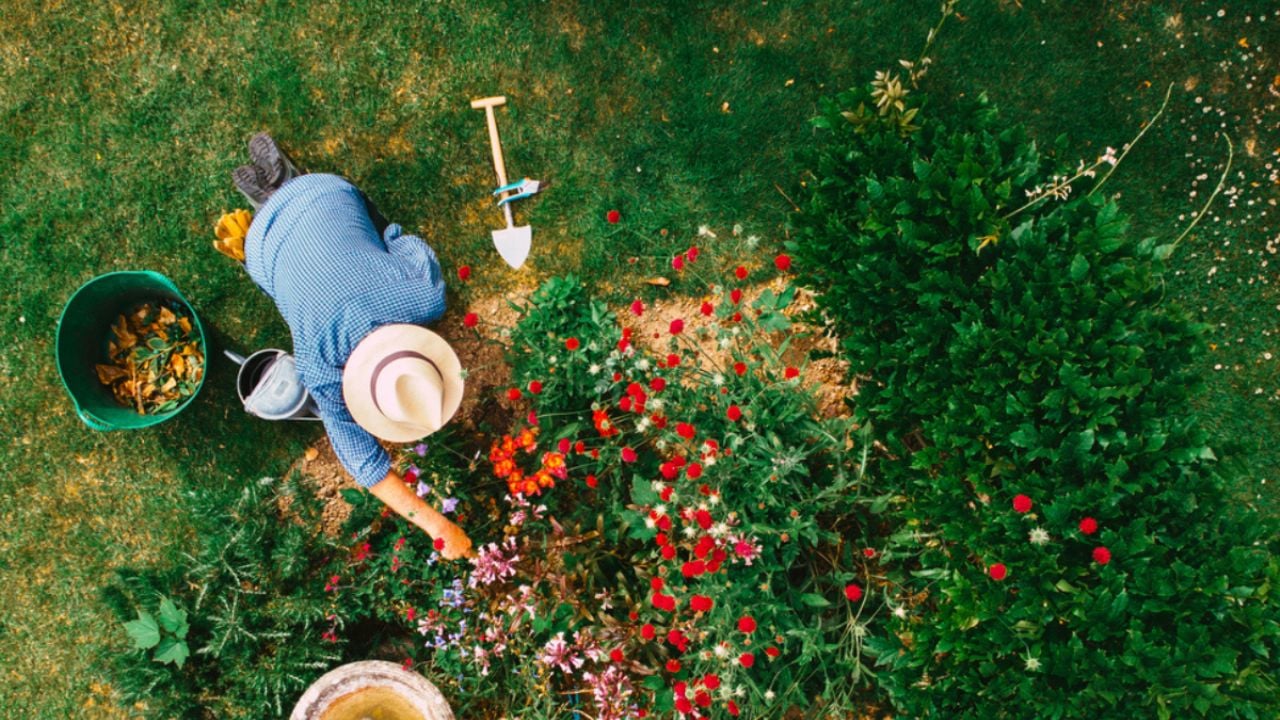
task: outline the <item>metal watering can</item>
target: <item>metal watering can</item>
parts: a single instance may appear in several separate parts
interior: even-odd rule
[[[228,350],[224,351],[225,355],[240,367],[237,376],[237,393],[246,411],[250,414],[266,420],[322,420],[314,399],[300,381],[293,356],[280,349],[264,349],[253,353],[246,358]]]

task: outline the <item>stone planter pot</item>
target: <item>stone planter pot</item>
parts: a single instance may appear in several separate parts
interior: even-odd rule
[[[310,686],[293,709],[290,720],[454,720],[454,714],[440,691],[425,678],[394,663],[382,661],[362,661],[341,666],[327,673]]]

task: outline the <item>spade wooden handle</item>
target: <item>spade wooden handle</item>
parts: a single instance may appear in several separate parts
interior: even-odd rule
[[[493,108],[505,104],[506,100],[505,96],[494,96],[471,101],[471,107],[475,109],[484,108],[487,122],[492,154],[499,187],[506,185],[507,181],[496,120]]]

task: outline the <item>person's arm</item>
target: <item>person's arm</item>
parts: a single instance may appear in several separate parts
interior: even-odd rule
[[[393,469],[380,481],[368,488],[371,493],[391,509],[417,526],[437,541],[437,546],[443,541],[443,547],[437,547],[442,556],[448,559],[474,556],[471,541],[462,529],[426,503],[407,486],[401,477]]]

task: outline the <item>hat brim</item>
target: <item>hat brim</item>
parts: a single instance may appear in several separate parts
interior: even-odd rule
[[[443,405],[441,413],[441,427],[448,423],[461,404],[465,386],[461,363],[455,351],[443,337],[423,327],[409,324],[389,324],[380,327],[364,337],[351,354],[343,371],[343,398],[354,420],[363,428],[378,438],[391,442],[401,443],[413,441],[425,436],[420,427],[403,424],[387,417],[377,407],[371,389],[372,375],[380,360],[393,352],[408,350],[419,352],[435,363],[441,374],[443,386]]]

